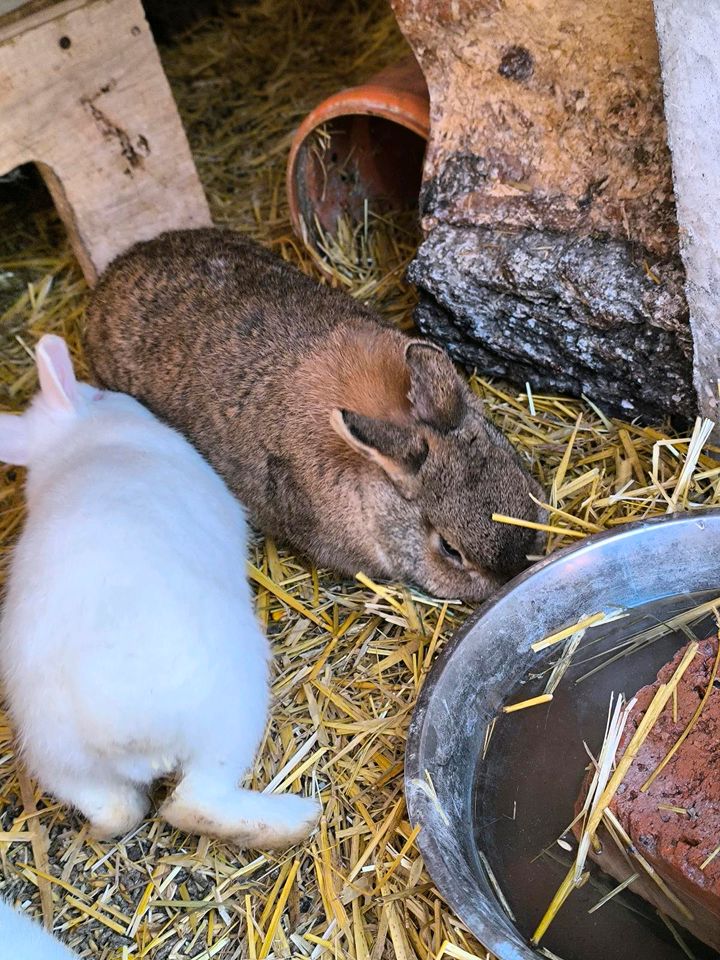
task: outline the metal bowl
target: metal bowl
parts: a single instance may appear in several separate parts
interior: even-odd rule
[[[720,508],[629,524],[616,533],[593,535],[578,545],[557,552],[515,579],[468,620],[437,660],[420,694],[408,734],[405,773],[407,803],[411,822],[422,827],[417,841],[430,874],[443,897],[481,943],[501,960],[533,960],[541,955],[531,948],[499,905],[478,858],[473,829],[472,798],[478,758],[487,725],[513,689],[544,656],[530,651],[531,642],[575,622],[589,612],[634,607],[664,598],[720,588]]]

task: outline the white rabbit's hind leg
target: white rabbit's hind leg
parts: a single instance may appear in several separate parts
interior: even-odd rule
[[[218,772],[190,771],[181,781],[172,795],[159,810],[160,816],[174,826],[186,832],[204,834],[233,842],[244,848],[261,849],[282,849],[298,842],[309,834],[319,819],[321,808],[316,800],[289,794],[264,794],[239,788],[234,783],[218,782]]]
[[[124,835],[141,823],[149,808],[149,800],[143,789],[128,781],[105,776],[94,776],[88,771],[82,775],[44,783],[44,787],[60,800],[78,809],[90,823],[90,834],[99,839],[108,839]]]

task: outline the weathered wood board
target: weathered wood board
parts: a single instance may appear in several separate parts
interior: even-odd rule
[[[208,225],[211,217],[177,110],[139,0],[65,0],[52,4],[35,1],[0,18],[0,113],[4,124],[0,145],[0,172],[5,173],[24,163],[37,163],[69,233],[73,249],[90,283],[115,255],[134,243],[167,229]]]

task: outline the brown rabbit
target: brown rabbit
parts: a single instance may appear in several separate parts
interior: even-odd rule
[[[167,233],[132,248],[111,264],[97,286],[86,316],[88,355],[101,385],[132,394],[193,441],[249,508],[251,519],[260,529],[323,565],[350,576],[360,571],[372,576],[411,581],[436,596],[479,600],[527,564],[526,556],[539,542],[535,532],[491,521],[493,511],[535,520],[540,514],[529,494],[541,492],[506,439],[482,416],[482,406],[444,352],[425,340],[409,339],[343,293],[319,285],[266,249],[231,231],[201,229]]]

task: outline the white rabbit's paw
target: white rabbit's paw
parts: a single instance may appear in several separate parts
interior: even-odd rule
[[[98,839],[108,839],[124,835],[141,823],[150,807],[146,793],[134,784],[110,773],[105,769],[80,772],[76,771],[50,772],[43,778],[43,786],[61,801],[74,807],[89,821],[91,834]]]
[[[192,833],[201,833],[228,840],[244,848],[259,849],[282,849],[303,840],[317,823],[321,812],[320,804],[315,800],[294,795],[269,795],[237,788],[218,789],[211,781],[190,777],[180,783],[175,792],[160,809],[160,815],[177,828]]]
[[[109,794],[104,805],[86,813],[90,822],[90,834],[97,839],[111,839],[125,835],[139,825],[143,820],[147,812],[149,805],[147,797],[141,791],[131,787],[122,787],[114,794]]]
[[[259,849],[282,849],[293,845],[305,839],[316,826],[322,812],[322,807],[317,800],[290,794],[272,796],[272,802],[258,821],[252,825],[253,845]]]

